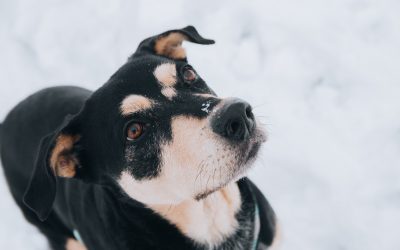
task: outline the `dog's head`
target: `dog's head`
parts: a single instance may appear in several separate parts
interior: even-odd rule
[[[207,85],[192,66],[188,64],[185,51],[181,45],[184,40],[200,44],[211,44],[215,42],[199,35],[193,26],[178,30],[172,30],[144,40],[128,61],[110,78],[108,82],[91,96],[78,114],[67,118],[59,130],[43,139],[37,162],[36,169],[25,197],[25,202],[44,220],[48,214],[54,201],[56,176],[82,179],[88,182],[104,183],[103,180],[114,180],[131,198],[146,204],[175,204],[189,198],[200,199],[243,176],[246,170],[255,158],[265,137],[254,117],[251,106],[245,101],[234,98],[219,98]],[[33,197],[40,192],[41,201]]]

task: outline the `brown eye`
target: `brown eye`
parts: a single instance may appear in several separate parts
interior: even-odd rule
[[[139,123],[133,123],[128,127],[127,132],[127,140],[131,141],[134,140],[138,139],[143,133],[143,124]]]
[[[194,81],[195,79],[196,81],[197,75],[194,71],[193,69],[188,68],[186,69],[185,69],[183,73],[183,77],[185,82],[189,82],[189,83]]]

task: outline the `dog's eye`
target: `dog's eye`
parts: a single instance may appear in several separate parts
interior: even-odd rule
[[[197,75],[193,69],[189,68],[185,68],[183,72],[183,77],[185,82],[190,83],[196,80],[197,79]]]
[[[128,126],[127,133],[127,140],[132,141],[137,139],[143,134],[143,130],[144,130],[143,124],[139,123],[132,123],[132,124]]]

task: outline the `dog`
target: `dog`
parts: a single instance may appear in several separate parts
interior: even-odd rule
[[[261,192],[245,175],[257,156],[260,148],[266,140],[266,134],[255,118],[250,104],[238,98],[221,98],[209,87],[192,66],[188,64],[185,50],[182,46],[183,41],[206,45],[215,43],[201,36],[192,25],[182,29],[170,30],[142,41],[135,52],[122,67],[117,70],[104,85],[94,92],[79,87],[67,86],[47,88],[31,95],[16,106],[7,116],[1,127],[1,156],[4,173],[13,197],[26,219],[43,233],[54,250],[88,249],[93,250],[170,249],[268,249],[274,241],[276,228],[276,218],[273,210]]]

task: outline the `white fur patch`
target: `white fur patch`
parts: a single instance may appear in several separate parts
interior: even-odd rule
[[[67,240],[66,245],[66,250],[87,250],[87,248],[82,244],[74,239],[71,238]]]
[[[177,78],[176,65],[172,63],[165,63],[156,67],[156,68],[153,73],[155,77],[158,81],[162,87],[161,91],[163,95],[167,97],[169,99],[171,99],[176,96],[176,91],[174,87],[177,82]]]
[[[231,184],[211,194],[203,200],[197,201],[193,199],[190,199],[176,205],[150,205],[149,207],[175,225],[176,225],[179,230],[188,237],[200,243],[206,244],[211,248],[217,246],[236,231],[238,224],[235,215],[241,207],[241,198],[239,189],[236,183],[231,183]]]
[[[122,102],[120,108],[122,114],[124,115],[128,115],[141,111],[152,108],[154,104],[154,102],[148,98],[145,97],[140,95],[128,95]]]

